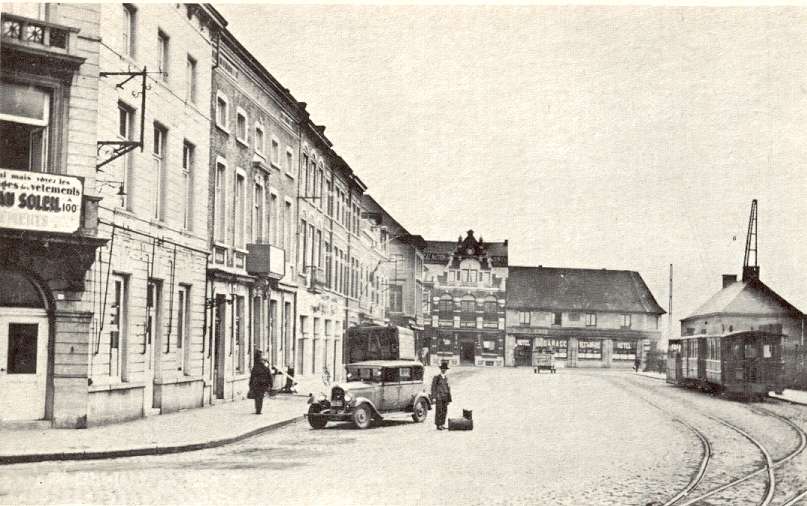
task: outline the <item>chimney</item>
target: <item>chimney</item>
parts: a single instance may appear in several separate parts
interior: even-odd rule
[[[725,288],[731,284],[737,281],[737,276],[734,274],[723,274],[722,277],[722,287]]]

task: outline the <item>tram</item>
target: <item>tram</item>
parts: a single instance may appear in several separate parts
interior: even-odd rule
[[[673,384],[713,392],[725,393],[746,400],[752,400],[766,397],[772,391],[781,394],[784,389],[782,350],[784,335],[762,331],[741,331],[717,335],[699,335],[683,336],[669,341],[668,348],[666,382]]]

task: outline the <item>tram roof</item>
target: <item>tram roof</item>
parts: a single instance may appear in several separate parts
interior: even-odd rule
[[[739,337],[743,335],[764,335],[781,336],[781,334],[760,330],[743,330],[741,331],[736,331],[719,334],[698,334],[678,336],[673,338],[670,338],[669,341],[690,340],[705,338],[718,338]]]

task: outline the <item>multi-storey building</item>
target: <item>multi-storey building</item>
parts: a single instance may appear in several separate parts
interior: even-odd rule
[[[43,420],[43,425],[82,427],[95,422],[88,379],[93,377],[93,360],[98,328],[93,323],[95,285],[100,279],[89,272],[103,240],[97,230],[96,139],[99,38],[99,5],[11,3],[3,5],[1,20],[0,60],[2,64],[0,93],[0,422]]]
[[[425,312],[431,317],[426,320],[425,333],[430,343],[430,362],[435,366],[445,359],[453,364],[485,366],[503,366],[505,362],[505,303],[508,275],[508,242],[495,243],[485,243],[482,237],[477,240],[470,229],[464,239],[460,236],[457,242],[443,241],[427,241],[424,258],[426,269],[425,299],[432,302]]]
[[[296,372],[301,375],[324,374],[338,378],[342,375],[343,336],[347,327],[365,321],[380,323],[383,319],[384,303],[380,277],[370,278],[371,269],[386,258],[382,250],[379,231],[362,218],[361,196],[367,188],[345,161],[332,150],[332,145],[324,133],[324,128],[308,120],[303,126],[298,179],[297,263],[299,284],[297,302]]]
[[[101,4],[100,82],[98,96],[99,187],[104,198],[100,206],[100,232],[110,241],[100,250],[92,272],[94,313],[90,351],[89,417],[91,423],[125,419],[203,405],[209,399],[211,351],[205,335],[207,287],[205,269],[208,256],[208,215],[207,208],[210,124],[209,107],[213,41],[225,23],[214,9],[198,4]]]
[[[428,349],[428,344],[423,342],[424,308],[424,252],[427,244],[421,236],[411,234],[396,220],[373,198],[368,194],[364,194],[362,201],[367,217],[379,230],[379,239],[382,246],[382,252],[389,257],[371,269],[370,276],[371,284],[379,274],[389,281],[380,289],[386,291],[387,309],[387,319],[390,324],[410,328],[415,331],[417,349],[421,357],[423,348]]]
[[[207,270],[210,287],[207,319],[210,323],[213,397],[217,399],[244,398],[248,389],[248,380],[254,350],[261,349],[274,366],[283,369],[294,365],[295,343],[293,339],[298,273],[293,253],[296,245],[297,184],[300,144],[299,118],[303,108],[235,38],[225,29],[217,46],[213,64],[213,82],[210,98],[212,122],[210,152],[209,193],[209,222],[211,255]]]
[[[659,319],[665,312],[658,304],[638,272],[629,271],[561,268],[510,267],[507,290],[507,320],[506,365],[530,365],[533,349],[550,347],[554,350],[556,362],[560,367],[632,367],[636,358],[641,357],[644,342],[656,342],[660,338]]]

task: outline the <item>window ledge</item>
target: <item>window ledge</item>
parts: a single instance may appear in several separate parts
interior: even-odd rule
[[[106,391],[123,390],[145,388],[145,382],[119,382],[121,383],[95,384],[88,387],[88,391],[91,393],[96,392]]]
[[[236,140],[237,144],[239,144],[244,147],[249,148],[248,141],[248,140],[241,138],[240,138],[236,136]]]
[[[217,129],[226,134],[229,136],[230,135],[230,131],[228,127],[220,124],[221,123],[216,122],[215,125]]]
[[[200,376],[183,376],[181,377],[166,378],[158,379],[154,379],[154,384],[163,385],[177,384],[197,382],[205,380]]]
[[[291,172],[285,171],[285,175],[291,179],[295,179],[295,177]],[[273,167],[277,167],[273,164],[272,165]]]
[[[282,169],[276,160],[271,160],[270,163],[271,167],[272,167],[280,171]],[[288,171],[287,174],[289,174]]]

